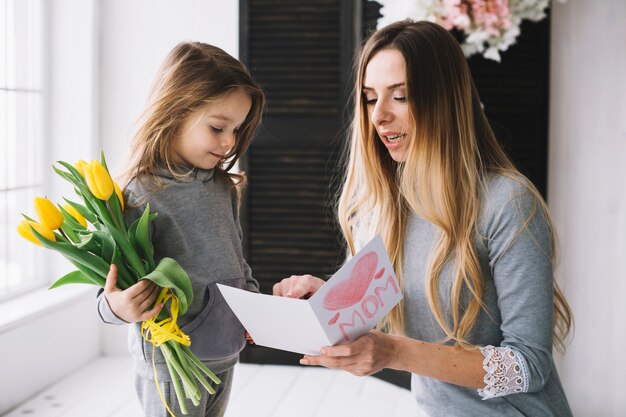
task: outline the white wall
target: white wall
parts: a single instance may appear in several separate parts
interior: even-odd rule
[[[125,0],[101,0],[101,26],[100,30],[101,60],[101,87],[100,132],[104,149],[112,162],[119,164],[127,152],[135,121],[143,110],[149,89],[160,65],[170,50],[178,43],[185,40],[200,41],[216,45],[234,56],[238,56],[239,9],[237,0],[214,1],[198,0],[135,0],[130,2]]]
[[[73,372],[98,356],[100,349],[100,341],[99,324],[95,314],[94,299],[92,293],[61,288],[54,291],[63,293],[64,302],[58,303],[18,321],[0,327],[0,394],[0,415],[29,398],[49,385]],[[38,299],[46,299],[42,304],[49,303],[58,294],[40,293]],[[35,300],[31,299],[30,304]]]
[[[561,376],[575,415],[586,416],[622,416],[626,415],[626,273],[626,81],[626,0],[569,0],[564,4],[554,3],[552,22],[549,184],[548,202],[559,234],[562,252],[560,273],[565,291],[575,316],[576,328],[574,339],[560,365]]]
[[[105,151],[111,167],[119,166],[128,151],[135,122],[143,110],[149,89],[160,65],[170,50],[178,43],[185,40],[206,42],[220,47],[233,56],[238,57],[239,27],[239,1],[227,0],[219,2],[202,0],[135,0],[131,2],[124,0],[105,0],[100,2],[100,95],[99,130],[102,147]],[[126,327],[104,326],[102,350],[104,354],[126,354]]]

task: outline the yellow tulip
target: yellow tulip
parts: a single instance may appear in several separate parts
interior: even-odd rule
[[[35,222],[31,221],[24,220],[18,225],[17,230],[20,235],[24,238],[42,247],[42,244],[35,236],[32,229],[36,230],[39,234],[52,241],[55,241],[55,236],[53,232],[49,229],[43,225]]]
[[[120,188],[118,184],[115,181],[113,182],[115,191],[120,202],[122,211],[124,210],[124,201],[122,193]]]
[[[74,207],[69,204],[65,204],[63,207],[74,219],[84,227],[87,227],[87,222],[86,220]]]
[[[36,197],[34,201],[35,211],[40,222],[42,224],[47,228],[51,230],[59,229],[63,223],[64,219],[62,214],[58,208],[49,200],[45,198]]]
[[[93,159],[85,168],[84,172],[87,185],[90,190],[95,197],[102,200],[108,200],[114,191],[113,181],[107,171],[101,163]]]
[[[75,163],[75,167],[84,178],[85,176],[85,168],[87,167],[88,163],[85,161],[81,159]]]

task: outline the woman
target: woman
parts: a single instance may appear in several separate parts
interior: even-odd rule
[[[568,416],[572,415],[553,362],[552,345],[562,348],[572,321],[571,311],[553,279],[554,235],[545,204],[534,186],[512,164],[496,140],[484,114],[463,53],[453,36],[434,23],[401,21],[375,32],[362,47],[356,80],[356,106],[345,179],[338,204],[338,219],[351,254],[379,232],[382,236],[403,289],[404,300],[381,323],[386,333],[374,330],[352,343],[324,348],[319,356],[306,355],[300,362],[347,370],[357,375],[368,375],[389,368],[412,372],[412,391],[421,407],[432,416],[521,416]],[[316,291],[324,281],[308,275],[288,278],[275,285],[274,294],[299,297]]]

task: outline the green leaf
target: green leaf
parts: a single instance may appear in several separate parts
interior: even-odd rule
[[[89,252],[80,249],[69,243],[54,241],[50,241],[33,229],[32,228],[33,233],[36,237],[43,245],[45,247],[59,252],[69,260],[84,266],[97,273],[100,277],[104,278],[108,273],[109,265],[102,259]]]
[[[102,251],[102,243],[92,230],[87,232],[80,232],[79,235],[80,241],[75,246],[82,250],[88,251],[95,254],[100,254]]]
[[[146,269],[139,256],[136,248],[132,246],[126,233],[123,233],[111,224],[105,221],[105,225],[111,235],[119,247],[126,261],[136,274],[136,276],[142,277],[146,275]]]
[[[80,172],[71,164],[64,161],[56,161],[70,172],[66,174],[70,177],[66,177],[67,180],[75,186],[79,190],[79,194],[88,195],[94,198],[91,193],[87,185],[86,181]]]
[[[79,238],[77,234],[72,228],[70,224],[68,224],[65,220],[61,227],[61,229],[70,240],[75,243],[79,242]]]
[[[104,151],[102,149],[101,152],[101,163],[107,171],[108,172],[109,172],[108,167],[106,163]],[[109,174],[110,176],[110,173]]]
[[[120,200],[116,192],[114,191],[111,196],[107,202],[107,206],[111,209],[113,220],[114,218],[119,228],[125,232],[126,232],[126,227],[125,220],[123,214]]]
[[[96,235],[102,246],[101,249],[100,257],[110,264],[113,263],[114,253],[117,246],[115,241],[110,234],[104,231],[94,231],[93,234],[95,237]]]
[[[149,236],[149,228],[150,206],[148,203],[136,226],[135,239],[134,238],[135,243],[140,250],[145,260],[149,264],[148,270],[152,270],[155,268],[154,253],[154,249]]]
[[[64,207],[59,204],[57,205],[62,214],[64,218],[64,224],[68,224],[69,227],[73,230],[86,230],[86,227],[85,227],[76,220]]]
[[[131,225],[128,229],[128,235],[131,245],[136,248],[138,245],[136,241],[136,234],[137,226],[139,222],[140,219],[136,219]]]
[[[67,181],[71,183],[76,186],[76,182],[73,176],[69,173],[62,171],[56,167],[54,166],[53,165],[53,169],[56,173]]]
[[[186,272],[174,259],[166,257],[162,259],[153,271],[141,279],[147,279],[155,283],[162,288],[171,288],[179,300],[179,312],[180,316],[185,314],[193,298],[193,292],[191,282]]]
[[[38,223],[38,221],[22,213],[22,215],[26,220],[33,221]]]
[[[68,273],[64,276],[53,283],[48,289],[53,289],[64,285],[73,284],[94,284],[93,280],[89,277],[79,270]]]

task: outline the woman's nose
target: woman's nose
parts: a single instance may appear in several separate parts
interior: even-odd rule
[[[371,119],[374,124],[381,124],[387,122],[391,119],[391,115],[386,106],[382,100],[378,100],[375,105],[372,111],[371,115]]]

